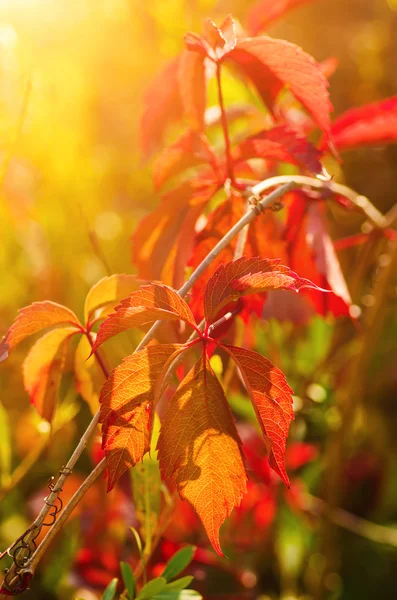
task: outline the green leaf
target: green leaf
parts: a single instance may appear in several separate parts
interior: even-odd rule
[[[129,600],[133,600],[135,591],[135,579],[134,574],[130,565],[125,562],[121,562],[120,565],[122,575],[124,584],[127,590]]]
[[[167,582],[164,577],[159,577],[150,581],[142,588],[137,597],[137,600],[149,600],[155,597],[157,594],[163,590]]]
[[[113,600],[115,596],[118,583],[118,579],[114,577],[105,590],[102,597],[102,600]]]
[[[192,576],[187,576],[180,578],[166,585],[165,588],[168,592],[168,590],[178,591],[183,590],[188,587],[193,580],[195,578]]]
[[[166,566],[162,575],[164,577],[169,581],[174,578],[180,573],[189,565],[193,558],[196,548],[195,546],[186,546],[178,551],[171,557]]]
[[[197,592],[193,590],[183,590],[181,591],[168,591],[170,592],[165,591],[155,596],[154,596],[152,600],[190,600],[194,599],[199,600],[203,597]]]

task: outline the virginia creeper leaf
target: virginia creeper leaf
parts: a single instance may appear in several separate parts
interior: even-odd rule
[[[87,294],[84,311],[84,317],[86,321],[90,320],[94,312],[101,310],[101,318],[105,317],[104,312],[106,308],[106,313],[115,306],[115,304],[124,298],[129,294],[138,289],[142,283],[138,281],[136,275],[128,274],[115,274],[103,278],[94,285]]]
[[[108,469],[108,490],[112,489],[119,478],[125,471],[136,464],[150,448],[151,425],[153,416],[156,389],[156,385],[165,374],[169,360],[174,354],[178,354],[185,346],[170,344],[165,344],[148,347],[124,359],[122,363],[112,371],[101,391],[100,398],[100,421],[103,425],[103,438],[102,445],[107,459]]]
[[[298,269],[301,275],[308,278],[321,288],[332,288],[332,293],[324,293],[305,291],[304,294],[318,313],[325,316],[329,311],[336,316],[348,315],[352,300],[330,237],[328,232],[324,214],[325,206],[321,206],[320,203],[311,201],[306,195],[300,192],[291,193],[292,200],[288,205],[286,232],[285,236],[288,244],[289,263],[292,269]]]
[[[320,66],[315,60],[298,46],[286,41],[264,37],[239,39],[234,50],[225,54],[224,58],[233,59],[253,82],[266,105],[272,112],[275,99],[282,87],[286,86],[308,111],[328,139],[330,135],[330,112],[332,108],[328,92],[328,82],[322,73]]]
[[[192,254],[189,261],[189,265],[195,268],[207,255],[220,240],[243,215],[246,211],[246,201],[238,194],[233,193],[231,198],[221,204],[209,214],[206,226],[196,237]],[[267,211],[250,224],[244,254],[249,258],[260,256],[266,256],[270,258],[277,258],[281,257],[284,262],[286,261],[286,244],[282,236],[282,226],[271,211]],[[237,241],[236,237],[230,243],[211,264],[204,274],[198,280],[192,290],[190,305],[198,321],[202,319],[203,313],[203,299],[207,282],[221,264],[232,261]],[[240,315],[245,319],[250,314],[259,310],[259,315],[263,307],[264,297],[259,303],[257,296],[247,299]]]
[[[67,343],[72,336],[79,332],[73,327],[61,327],[50,331],[45,334],[33,345],[25,359],[23,365],[23,374],[24,386],[29,395],[31,403],[34,405],[42,418],[50,422],[52,421],[55,411],[60,381],[66,355]]]
[[[217,161],[215,153],[208,140],[204,135],[193,131],[189,130],[183,134],[170,146],[163,151],[156,160],[153,166],[153,176],[156,189],[160,188],[172,177],[192,167],[207,163],[212,164],[216,167]]]
[[[240,446],[240,442],[231,412],[226,400],[222,387],[210,368],[201,358],[181,383],[170,404],[162,423],[158,446],[161,472],[164,478],[171,478],[176,485],[181,497],[189,502],[201,519],[211,543],[218,554],[222,555],[219,539],[219,528],[235,506],[239,505],[246,488],[246,476]]]
[[[232,156],[235,162],[252,158],[258,158],[269,159],[296,164],[314,173],[321,173],[322,167],[320,160],[321,152],[305,138],[286,126],[279,126],[272,129],[263,131],[247,138],[233,149]]]
[[[140,129],[141,146],[145,155],[149,155],[162,141],[168,124],[174,121],[181,119],[183,112],[179,88],[179,81],[180,57],[176,57],[168,62],[155,77],[148,87],[145,96],[145,109],[141,120]]]
[[[286,12],[300,5],[305,4],[313,0],[259,0],[259,2],[255,3],[250,9],[247,15],[246,22],[247,29],[252,35],[256,35],[267,27],[276,20],[283,17]]]
[[[192,213],[196,215],[196,219],[218,188],[218,184],[211,182],[205,183],[186,182],[164,195],[160,204],[154,211],[143,218],[132,237],[132,259],[137,268],[140,277],[150,280],[156,279],[172,285],[174,284],[174,272],[169,273],[167,257],[172,256],[179,237],[186,223],[189,223],[191,232],[190,236],[193,240],[195,220],[190,219]]]
[[[289,480],[284,465],[285,446],[290,423],[294,418],[292,407],[292,392],[282,372],[267,359],[254,351],[232,346],[223,346],[235,361],[240,370],[245,385],[249,394],[265,439],[269,444],[269,459],[270,465],[288,486]]]
[[[87,403],[93,415],[99,410],[99,393],[105,381],[105,377],[94,355],[90,355],[91,347],[86,336],[84,334],[79,341],[76,349],[74,367],[76,386],[77,391]]]
[[[107,317],[100,327],[94,345],[94,351],[103,343],[115,335],[130,328],[135,328],[159,319],[166,320],[182,320],[191,325],[195,326],[195,319],[190,309],[184,300],[179,296],[175,290],[167,286],[158,284],[151,284],[143,286],[138,290],[126,298],[116,307],[115,312]]]
[[[78,318],[72,311],[65,307],[56,303],[49,301],[44,301],[40,302],[36,302],[28,306],[21,309],[13,324],[9,329],[4,340],[9,346],[10,350],[27,337],[49,327],[62,324],[72,324],[79,328],[80,326]]]
[[[358,146],[371,145],[377,145],[397,142],[397,96],[381,101],[350,109],[335,120],[332,125],[332,133],[335,145],[339,151],[344,151],[349,150]]]
[[[188,125],[192,130],[203,131],[204,127],[204,116],[206,104],[206,74],[205,69],[204,56],[195,52],[184,50],[180,58],[179,71],[179,87],[181,100],[184,114]],[[170,85],[168,81],[165,85]]]
[[[220,266],[208,282],[206,287],[204,299],[204,311],[207,323],[211,322],[223,306],[247,294],[256,293],[277,289],[286,289],[298,291],[302,288],[308,287],[316,288],[317,286],[306,279],[301,278],[287,267],[279,264],[279,259],[242,258]]]

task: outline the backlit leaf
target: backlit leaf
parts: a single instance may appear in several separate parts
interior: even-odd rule
[[[167,286],[158,284],[152,284],[143,286],[138,290],[125,299],[116,307],[115,312],[107,317],[100,327],[94,345],[95,350],[104,342],[119,333],[128,329],[139,327],[143,325],[160,319],[165,320],[182,320],[191,325],[195,326],[195,320],[190,309],[184,300],[179,296],[175,290]]]
[[[233,149],[232,156],[235,162],[252,158],[272,159],[278,161],[296,164],[314,173],[321,173],[322,167],[320,160],[321,152],[305,138],[286,126],[279,126],[272,129],[263,131],[247,138]]]
[[[204,127],[204,116],[206,104],[206,76],[204,58],[202,54],[185,50],[180,57],[178,78],[179,88],[183,111],[185,117],[188,125],[192,130],[203,131]],[[165,85],[170,86],[169,81]]]
[[[94,312],[101,310],[101,317],[105,317],[104,312],[105,308],[107,313],[118,302],[134,291],[139,288],[142,282],[138,281],[136,275],[124,274],[114,274],[103,278],[91,288],[87,295],[85,303],[84,315],[85,321],[91,320]]]
[[[119,478],[125,471],[136,464],[149,449],[156,390],[156,384],[162,379],[168,367],[167,363],[175,353],[176,355],[183,350],[185,346],[168,344],[162,345],[150,346],[124,359],[122,363],[112,371],[101,391],[100,398],[100,421],[103,425],[103,438],[102,445],[106,455],[108,467],[108,490],[112,489]]]
[[[91,347],[85,334],[80,339],[76,349],[74,366],[75,372],[76,390],[88,404],[93,415],[99,410],[99,393],[105,381],[104,375],[94,355],[90,355]]]
[[[160,204],[154,211],[142,219],[132,237],[132,259],[137,268],[139,276],[149,280],[157,279],[174,286],[173,271],[167,268],[168,264],[167,258],[175,252],[179,239],[186,223],[189,224],[191,242],[193,239],[195,222],[199,214],[209,201],[219,186],[213,182],[207,184],[190,182],[186,182],[164,195]],[[189,218],[195,215],[195,219]]]
[[[21,309],[13,324],[8,331],[4,340],[9,346],[10,350],[27,337],[49,327],[64,324],[73,324],[79,327],[79,321],[76,315],[66,307],[50,301],[45,301],[41,302],[36,302],[28,306]]]
[[[234,50],[225,54],[224,58],[233,59],[252,81],[268,108],[272,111],[275,99],[282,87],[287,87],[294,96],[303,104],[328,139],[330,135],[330,113],[332,106],[329,99],[328,88],[328,82],[322,73],[320,66],[315,60],[298,46],[287,41],[264,37],[239,39]]]
[[[176,485],[181,497],[189,502],[201,519],[214,549],[222,556],[222,552],[219,542],[219,528],[235,506],[239,505],[246,488],[246,476],[240,446],[240,442],[231,412],[220,384],[213,372],[200,359],[182,382],[171,401],[163,421],[158,445],[161,471],[164,478],[171,478]]]
[[[288,385],[283,373],[268,360],[254,351],[232,346],[221,346],[226,349],[235,361],[240,370],[243,380],[251,399],[260,425],[268,445],[270,466],[275,470],[284,482],[289,486],[289,480],[284,465],[285,447],[290,423],[294,418],[292,407],[292,390]]]
[[[207,284],[204,299],[204,310],[207,323],[211,322],[223,306],[247,294],[257,293],[277,289],[285,289],[298,291],[302,288],[316,288],[315,284],[306,279],[302,279],[288,267],[281,265],[278,259],[243,258],[224,265],[220,265]]]
[[[143,151],[146,155],[150,154],[162,141],[168,124],[176,120],[180,120],[182,116],[183,112],[179,88],[179,79],[180,57],[176,57],[168,62],[155,77],[148,87],[145,94],[145,109],[140,123],[141,143]]]
[[[359,146],[389,144],[397,142],[397,96],[382,101],[350,109],[335,120],[332,125],[332,132],[334,143],[337,149],[342,152]]]
[[[73,327],[61,327],[48,332],[44,335],[33,345],[23,363],[23,378],[25,388],[29,395],[31,403],[35,406],[41,417],[51,423],[55,411],[60,381],[66,355],[67,343],[72,336],[79,332]]]
[[[258,0],[250,9],[247,15],[246,22],[247,28],[251,35],[256,35],[266,28],[276,20],[283,17],[285,13],[294,8],[303,4],[305,4],[313,0]]]
[[[246,201],[238,194],[233,194],[230,198],[221,204],[209,214],[207,224],[197,235],[194,242],[194,248],[188,264],[195,269],[220,240],[243,215],[246,211]],[[284,262],[286,261],[286,244],[282,237],[282,226],[271,211],[267,211],[252,222],[249,228],[244,254],[248,258],[263,256],[271,258],[277,258],[281,257]],[[203,299],[207,282],[221,264],[232,261],[238,238],[234,238],[230,243],[211,264],[193,287],[190,305],[197,319],[201,320],[203,313]],[[252,308],[251,301],[243,309],[242,316]],[[264,298],[260,304],[263,305]]]
[[[215,153],[208,140],[204,135],[193,131],[189,130],[184,133],[170,146],[163,150],[154,163],[153,168],[153,175],[155,186],[159,190],[170,178],[180,173],[189,168],[204,164],[212,164],[216,166],[217,161]]]
[[[324,212],[326,207],[319,203],[311,201],[303,193],[295,192],[291,194],[292,200],[288,205],[286,232],[286,238],[288,245],[289,263],[292,269],[298,269],[301,275],[310,279],[313,283],[322,288],[331,288],[331,293],[305,291],[304,296],[308,298],[318,314],[325,315],[330,312],[336,316],[348,315],[350,306],[352,302],[332,241],[327,230]]]

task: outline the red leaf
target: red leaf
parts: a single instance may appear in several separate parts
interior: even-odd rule
[[[158,446],[161,472],[164,478],[171,478],[177,486],[180,496],[189,502],[201,519],[211,543],[218,554],[223,555],[219,541],[219,528],[235,506],[239,506],[242,496],[246,490],[246,476],[240,446],[240,442],[231,412],[220,383],[210,368],[205,366],[201,358],[182,382],[171,401],[162,423]]]
[[[292,390],[288,385],[283,373],[268,360],[256,352],[238,347],[221,345],[235,361],[241,373],[245,385],[249,394],[265,439],[269,444],[269,459],[270,465],[278,474],[286,485],[290,484],[284,465],[285,449],[290,423],[294,418],[292,407]]]
[[[308,278],[320,287],[330,287],[334,293],[317,293],[305,292],[318,313],[324,315],[330,312],[337,316],[348,315],[352,300],[333,246],[323,214],[325,207],[319,203],[311,201],[304,194],[297,192],[292,194],[293,201],[288,207],[288,214],[286,230],[286,238],[289,243],[289,263],[292,269],[299,269],[299,273]]]
[[[179,88],[183,111],[185,117],[188,125],[192,130],[204,131],[204,116],[206,104],[206,78],[204,57],[196,52],[185,50],[180,57],[180,61],[178,77]],[[165,84],[169,86],[170,82]]]
[[[247,15],[246,22],[248,31],[254,36],[267,27],[276,20],[283,17],[286,12],[300,5],[305,4],[313,0],[260,0],[251,7]]]
[[[49,327],[64,324],[69,324],[73,325],[80,330],[80,324],[76,315],[66,307],[50,301],[45,301],[41,302],[36,302],[28,306],[21,309],[13,324],[9,329],[4,340],[9,346],[10,351],[19,343],[29,336]]]
[[[258,158],[269,159],[296,164],[314,173],[322,173],[322,166],[319,159],[322,153],[302,136],[286,126],[279,126],[272,129],[263,131],[247,138],[236,147],[232,152],[233,160],[237,162],[242,160],[246,160],[252,158]]]
[[[48,332],[37,341],[30,350],[23,364],[23,372],[24,386],[29,395],[31,403],[33,403],[41,417],[51,422],[55,412],[61,376],[65,361],[68,342],[72,336],[79,332],[73,327],[60,327]]]
[[[292,43],[264,36],[257,38],[247,38],[238,40],[235,49],[224,56],[236,62],[253,82],[268,108],[272,111],[275,99],[282,87],[286,86],[308,111],[328,139],[330,135],[330,112],[332,108],[328,92],[328,82],[322,73],[320,65],[309,55],[298,46]]]
[[[93,351],[97,349],[100,345],[115,335],[130,328],[136,328],[159,319],[166,320],[182,320],[194,327],[196,326],[194,317],[190,309],[184,300],[179,296],[175,290],[167,286],[158,284],[151,284],[143,286],[138,290],[126,298],[116,307],[115,312],[108,316],[100,326],[98,332],[94,345]]]
[[[332,125],[332,134],[335,145],[342,152],[359,146],[370,145],[378,145],[397,142],[397,97],[392,97],[385,100],[355,108],[349,110],[336,119]]]
[[[166,128],[169,123],[181,119],[183,112],[179,87],[180,56],[168,62],[155,77],[148,87],[145,96],[145,109],[141,120],[140,129],[141,133],[140,135],[142,148],[145,155],[149,155],[162,142]]]
[[[167,261],[168,257],[174,258],[173,251],[186,221],[191,224],[191,239],[193,239],[195,221],[191,223],[191,213],[200,213],[219,187],[213,181],[206,184],[202,183],[186,182],[163,196],[161,204],[152,212],[142,219],[132,237],[132,254],[133,262],[136,266],[140,277],[149,280],[158,279],[170,284],[174,284],[174,274]]]
[[[196,237],[194,249],[189,262],[189,266],[196,267],[203,260],[216,244],[244,214],[246,201],[239,195],[233,194],[231,198],[222,203],[209,215],[206,226]],[[268,211],[253,221],[249,228],[244,255],[248,257],[266,256],[270,258],[282,257],[283,262],[286,258],[285,249],[286,244],[282,237],[282,228],[272,211]],[[198,320],[203,316],[203,305],[202,300],[204,296],[206,283],[215,272],[220,264],[230,262],[233,258],[237,241],[235,237],[228,246],[223,250],[193,287],[190,305]],[[241,312],[241,316],[246,317],[249,312],[253,312],[252,302],[255,298],[250,298],[248,303]],[[262,299],[259,309],[260,314],[264,299]]]
[[[156,160],[153,166],[153,176],[156,189],[160,188],[172,177],[190,168],[207,163],[217,169],[217,159],[213,149],[207,138],[203,135],[189,130],[183,134],[170,146],[164,150]]]
[[[316,288],[315,284],[306,279],[301,278],[287,267],[279,264],[279,259],[244,258],[220,266],[208,282],[205,292],[204,301],[204,310],[207,323],[211,323],[219,312],[221,308],[230,302],[235,301],[246,294],[257,293],[275,289],[285,289],[297,291],[303,288]]]
[[[112,489],[119,478],[125,471],[139,462],[150,447],[151,425],[157,388],[157,384],[161,387],[161,382],[171,362],[186,347],[181,345],[167,344],[148,347],[124,359],[122,363],[112,371],[101,392],[100,399],[100,421],[103,425],[103,441],[102,446],[106,454],[108,469],[108,491]]]

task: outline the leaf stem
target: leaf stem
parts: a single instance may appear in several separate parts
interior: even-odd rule
[[[233,163],[231,153],[231,146],[228,128],[227,117],[224,102],[221,81],[221,66],[219,62],[216,65],[216,74],[218,94],[219,103],[221,114],[221,120],[224,138],[225,146],[225,153],[227,169],[227,174],[233,184],[234,181],[233,168]]]

